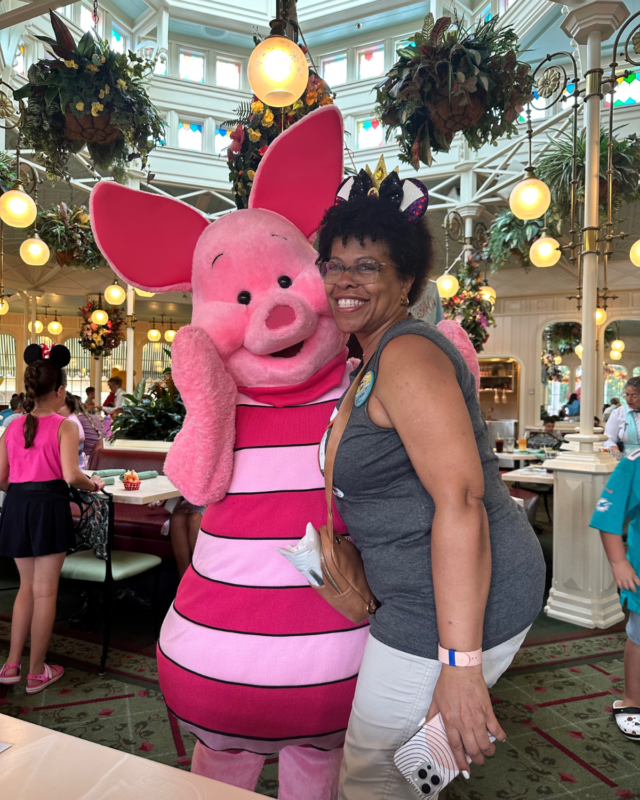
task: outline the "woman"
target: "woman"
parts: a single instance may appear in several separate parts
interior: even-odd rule
[[[568,417],[579,417],[580,413],[580,401],[578,397],[577,393],[572,393],[569,398],[567,403],[564,407],[565,412]]]
[[[337,204],[326,213],[320,233],[318,261],[328,300],[340,331],[356,336],[363,350],[367,376],[362,383],[335,461],[334,493],[340,514],[361,551],[369,584],[380,604],[371,625],[346,738],[340,785],[340,800],[414,799],[414,791],[393,764],[394,752],[418,730],[421,719],[440,712],[460,770],[468,769],[464,750],[479,764],[495,751],[487,733],[503,741],[506,737],[493,713],[487,689],[509,665],[542,605],[545,571],[541,549],[523,511],[511,499],[501,478],[480,408],[472,374],[457,348],[433,326],[410,318],[407,308],[420,297],[432,262],[432,240],[417,204],[406,202],[404,187],[393,173],[374,194],[365,172],[361,172],[348,194],[348,181],[339,189]],[[452,425],[433,426],[434,409],[444,409]],[[444,666],[439,659],[439,642],[447,651]]]
[[[85,434],[84,429],[77,415],[77,402],[74,396],[70,393],[66,392],[62,406],[58,409],[58,414],[72,421],[78,427],[79,441],[79,447],[78,451],[79,459],[79,464],[82,466],[84,460],[83,455],[85,439]]]
[[[82,427],[84,435],[84,443],[83,452],[87,463],[91,456],[97,442],[104,438],[104,426],[102,420],[95,414],[90,413],[88,405],[83,404],[78,396],[74,396],[76,403],[76,415]]]
[[[612,411],[606,423],[605,432],[607,439],[603,446],[616,453],[623,449],[627,454],[640,446],[640,377],[632,377],[626,382],[625,391],[626,406],[620,405]]]

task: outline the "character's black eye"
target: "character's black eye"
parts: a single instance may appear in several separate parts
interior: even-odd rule
[[[285,289],[290,287],[292,285],[292,281],[290,277],[285,275],[278,277],[278,282],[281,288]]]
[[[240,304],[248,305],[251,301],[251,294],[247,291],[241,291],[238,296],[237,299]]]

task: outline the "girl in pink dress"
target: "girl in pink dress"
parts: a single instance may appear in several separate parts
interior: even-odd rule
[[[14,558],[20,574],[20,587],[13,608],[10,650],[7,662],[0,670],[0,684],[18,684],[21,679],[21,660],[27,635],[31,634],[30,671],[27,677],[27,693],[36,694],[63,676],[63,667],[44,663],[55,619],[57,588],[62,565],[72,538],[72,523],[68,484],[87,491],[98,491],[105,483],[97,477],[90,480],[80,471],[77,458],[79,439],[77,426],[57,413],[65,394],[67,380],[64,368],[70,361],[69,349],[57,344],[50,351],[34,343],[25,350],[24,359],[28,366],[24,376],[26,395],[23,405],[26,415],[14,422],[0,442],[0,489],[7,492],[0,521],[0,556]]]

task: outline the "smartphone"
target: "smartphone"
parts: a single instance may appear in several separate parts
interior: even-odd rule
[[[396,752],[394,759],[396,766],[406,779],[420,798],[434,798],[460,773],[445,731],[441,715],[437,715],[427,722],[423,721],[417,733]],[[495,737],[489,735],[490,740],[495,742]],[[471,763],[471,758],[467,755],[467,761]]]

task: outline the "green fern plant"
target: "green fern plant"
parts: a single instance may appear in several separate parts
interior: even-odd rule
[[[482,255],[483,260],[490,264],[490,271],[494,273],[514,259],[527,271],[532,267],[528,254],[532,243],[539,238],[543,224],[543,220],[533,220],[523,221],[519,219],[509,210],[503,210],[496,215],[487,233],[487,240]]]

